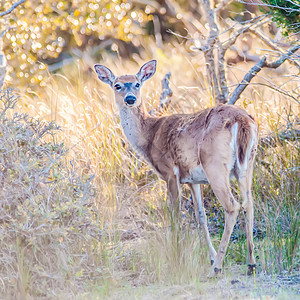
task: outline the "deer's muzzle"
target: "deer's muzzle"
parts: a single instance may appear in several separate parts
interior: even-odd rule
[[[136,101],[136,97],[133,95],[127,95],[124,99],[125,103],[130,106],[134,105],[134,104]]]

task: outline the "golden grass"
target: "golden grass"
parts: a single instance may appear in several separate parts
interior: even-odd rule
[[[20,91],[21,98],[16,109],[44,120],[55,120],[63,129],[55,138],[63,142],[70,150],[65,163],[73,161],[83,179],[94,173],[93,186],[95,190],[93,209],[93,224],[101,233],[94,239],[87,238],[85,234],[67,237],[63,248],[58,244],[52,249],[46,250],[48,265],[53,264],[52,273],[45,269],[49,280],[39,287],[40,278],[33,277],[34,269],[28,262],[31,258],[38,265],[38,260],[33,252],[26,253],[26,247],[17,247],[17,257],[12,259],[11,265],[19,267],[14,276],[21,282],[16,293],[3,289],[4,293],[25,299],[31,295],[68,299],[101,299],[105,298],[118,299],[192,299],[200,294],[212,299],[211,286],[219,284],[218,297],[226,297],[231,294],[230,281],[239,274],[239,282],[248,283],[244,276],[246,266],[237,267],[234,272],[229,271],[239,261],[244,263],[246,250],[243,242],[230,245],[225,266],[225,278],[208,284],[205,277],[209,267],[206,245],[192,226],[189,216],[183,221],[179,231],[170,230],[170,218],[166,205],[166,186],[130,148],[122,133],[118,120],[118,114],[109,87],[99,82],[90,65],[83,60],[78,60],[73,64],[64,68],[60,74],[50,75],[47,85],[32,92]],[[172,105],[167,113],[180,112],[188,113],[210,106],[212,102],[204,78],[204,61],[201,54],[191,55],[181,45],[168,45],[161,51],[151,45],[148,56],[134,57],[132,61],[124,61],[105,55],[102,62],[118,74],[135,73],[143,62],[154,57],[158,59],[158,72],[143,88],[143,97],[150,109],[158,105],[162,77],[171,70]],[[237,104],[243,107],[257,119],[261,134],[279,130],[286,122],[287,115],[299,116],[300,108],[288,98],[262,85],[254,85],[248,87]],[[292,145],[266,150],[265,157],[262,153],[257,159],[270,162],[274,167],[280,165],[286,169],[299,162],[296,158],[300,150]],[[259,214],[259,222],[263,215],[268,216],[268,208],[264,201],[273,201],[275,207],[279,200],[270,192],[267,199],[263,198],[258,187],[254,187],[256,197],[260,199],[255,207],[265,211]],[[243,63],[232,69],[230,74],[231,84],[238,82],[251,65]],[[277,269],[265,266],[265,262],[275,263],[270,257],[264,260],[261,254],[268,255],[261,243],[269,243],[257,241],[260,267],[264,271]],[[258,162],[259,169],[256,173],[255,183],[261,187],[272,183],[272,177],[265,179],[267,173]],[[299,81],[294,80],[283,85],[287,90],[298,89]],[[294,177],[282,177],[285,193],[290,186]],[[261,83],[270,75],[268,70],[263,70],[256,82]],[[272,79],[274,83],[282,81],[283,70]],[[208,208],[209,212],[219,208],[214,199]],[[279,189],[281,180],[277,178],[272,189]],[[293,196],[299,194],[299,187],[294,186]],[[217,233],[213,238],[217,246],[219,238]],[[255,295],[247,289],[244,296]],[[266,217],[266,222],[270,221],[272,226],[273,219]],[[9,249],[3,250],[8,258]],[[222,212],[214,216],[221,219]],[[279,241],[282,237],[279,231],[277,235]]]

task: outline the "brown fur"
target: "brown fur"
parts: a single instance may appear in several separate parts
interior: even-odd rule
[[[222,105],[211,108],[209,108],[198,113],[189,115],[179,115],[166,116],[158,118],[149,117],[144,110],[138,109],[138,113],[141,117],[141,130],[144,134],[145,142],[143,146],[144,155],[151,163],[162,178],[166,180],[174,165],[179,166],[180,170],[180,174],[184,175],[188,173],[189,169],[202,163],[200,153],[202,151],[206,152],[207,143],[212,140],[225,133],[226,139],[223,145],[220,145],[218,150],[222,152],[230,150],[226,146],[230,143],[231,137],[231,131],[233,124],[238,123],[238,157],[241,164],[244,162],[245,156],[251,137],[251,132],[250,123],[255,124],[252,118],[243,110],[235,106],[225,105]]]
[[[118,78],[115,82],[117,81],[122,83],[133,82],[137,81],[137,77],[134,75],[125,75],[118,77]]]

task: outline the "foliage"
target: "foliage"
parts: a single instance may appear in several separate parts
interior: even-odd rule
[[[267,4],[274,21],[280,26],[284,28],[284,32],[287,36],[290,33],[299,33],[300,31],[300,1],[298,0],[293,0],[289,1],[283,0],[263,0],[263,2]]]
[[[10,76],[24,78],[33,85],[39,83],[43,80],[41,70],[45,69],[43,62],[52,63],[58,60],[58,56],[65,55],[63,52],[72,51],[76,48],[84,48],[89,45],[97,46],[102,41],[108,38],[120,39],[126,42],[130,41],[139,45],[139,37],[145,33],[146,25],[152,18],[150,14],[151,8],[147,6],[142,8],[137,7],[130,1],[122,0],[114,1],[104,0],[98,1],[92,0],[86,1],[82,0],[74,1],[44,1],[28,0],[22,6],[16,9],[2,20],[3,26],[3,30],[9,29],[5,36],[5,50],[9,65],[15,68],[16,73],[12,72]],[[0,11],[7,9],[14,1],[6,1],[0,5]],[[112,48],[117,52],[117,44]]]
[[[290,271],[299,269],[300,265],[299,239],[300,229],[300,216],[299,212],[300,206],[299,166],[300,149],[298,141],[276,146],[276,148],[266,149],[261,149],[258,156],[253,189],[260,208],[257,212],[257,222],[264,237],[259,249],[260,255],[265,259],[262,263],[267,272],[282,272],[284,269]],[[273,260],[268,254],[273,253]]]
[[[9,110],[13,109],[17,99],[10,90],[1,90],[0,97],[3,107],[1,111],[0,124],[0,228],[1,235],[0,242],[1,261],[0,276],[3,284],[0,288],[1,296],[6,295],[11,299],[17,297],[15,286],[19,287],[20,298],[25,299],[27,293],[41,297],[52,284],[61,285],[56,278],[76,277],[76,275],[87,262],[83,257],[79,262],[74,255],[71,261],[66,258],[71,254],[82,256],[81,251],[93,242],[93,236],[99,235],[100,229],[96,222],[93,201],[93,191],[90,184],[92,177],[80,178],[75,171],[75,161],[68,167],[67,157],[68,151],[64,144],[56,142],[56,133],[60,128],[53,122],[43,122],[24,114],[14,113],[12,117],[8,116]]]
[[[68,59],[72,60],[74,56],[82,57],[86,51],[99,58],[105,49],[121,56],[128,56],[148,47],[145,37],[154,35],[153,17],[158,15],[164,42],[168,34],[167,29],[186,34],[185,27],[180,20],[182,16],[175,13],[169,8],[165,1],[161,1],[93,0],[62,1],[53,0],[47,1],[27,0],[5,17],[0,19],[1,31],[6,31],[4,38],[4,49],[8,62],[11,81],[17,78],[28,86],[45,85],[47,70],[47,65],[53,65],[56,71],[55,64]],[[0,3],[0,11],[6,11],[17,0],[11,0]],[[177,1],[183,7],[188,10],[192,2],[188,1]],[[58,68],[64,64],[58,64]]]

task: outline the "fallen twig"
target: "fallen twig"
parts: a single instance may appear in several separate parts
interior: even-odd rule
[[[287,126],[283,131],[275,133],[271,133],[270,135],[260,138],[259,145],[262,149],[276,147],[277,145],[281,145],[285,143],[287,141],[299,141],[300,139],[300,130],[295,128],[293,127],[295,126]]]

